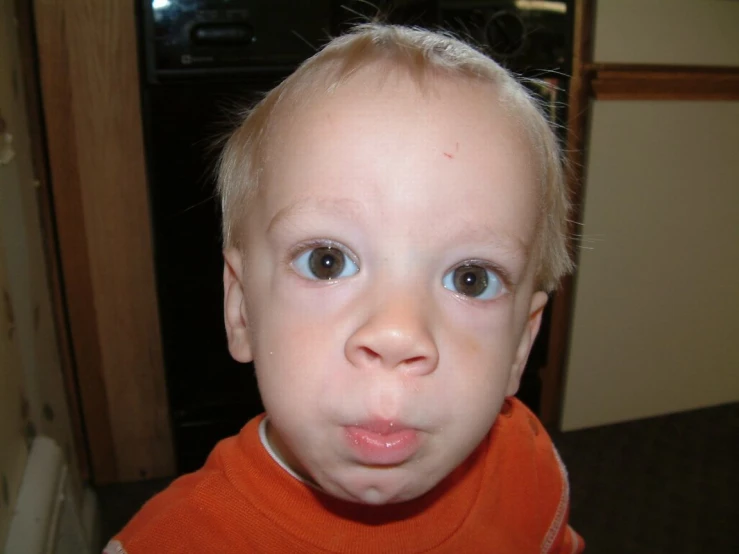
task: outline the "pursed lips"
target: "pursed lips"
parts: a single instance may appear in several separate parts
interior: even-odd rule
[[[372,420],[345,427],[347,439],[350,447],[357,457],[359,462],[365,465],[388,466],[401,464],[413,456],[420,446],[419,431],[403,423],[389,420]]]

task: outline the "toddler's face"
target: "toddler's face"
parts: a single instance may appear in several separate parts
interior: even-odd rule
[[[403,501],[420,496],[435,486],[475,449],[494,422],[505,396],[514,394],[547,297],[533,290],[533,269],[529,263],[537,219],[536,177],[524,137],[498,106],[491,86],[440,79],[424,95],[409,78],[391,73],[382,86],[380,69],[363,71],[331,95],[316,97],[302,110],[283,119],[270,146],[261,191],[249,212],[244,253],[226,251],[226,318],[231,353],[241,361],[255,360],[261,394],[271,422],[269,437],[285,461],[335,497],[372,504]]]

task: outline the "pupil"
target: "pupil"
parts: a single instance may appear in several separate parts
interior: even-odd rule
[[[477,266],[462,266],[455,270],[454,278],[456,289],[461,293],[468,296],[475,297],[479,296],[486,290],[488,283],[486,272],[484,268]]]
[[[463,280],[464,278],[465,285],[469,286],[473,286],[477,280],[476,276],[473,273],[469,272],[464,275]]]
[[[311,272],[319,279],[328,280],[336,278],[341,274],[344,267],[344,260],[343,253],[330,247],[319,247],[312,252],[309,258],[309,264]]]

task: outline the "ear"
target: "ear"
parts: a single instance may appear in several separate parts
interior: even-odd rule
[[[241,253],[232,247],[224,251],[224,317],[230,355],[237,361],[245,363],[253,360],[250,328],[247,316],[243,282],[243,266]]]
[[[542,291],[538,291],[533,294],[531,301],[528,318],[527,322],[522,332],[509,379],[506,395],[511,396],[515,395],[518,390],[520,382],[531,348],[539,330],[543,311],[548,299],[548,295]]]

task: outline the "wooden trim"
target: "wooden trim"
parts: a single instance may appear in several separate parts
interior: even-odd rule
[[[76,376],[62,282],[62,273],[56,245],[56,236],[50,184],[47,166],[42,119],[40,111],[40,87],[38,77],[35,71],[35,52],[32,4],[22,0],[15,0],[15,12],[18,19],[19,45],[22,66],[31,151],[31,159],[35,178],[39,181],[37,197],[44,249],[44,258],[48,274],[48,285],[50,293],[54,323],[58,344],[58,352],[71,423],[75,451],[77,456],[81,478],[87,481],[90,477],[90,464],[76,380]]]
[[[89,442],[93,477],[104,482],[114,480],[117,473],[111,425],[108,415],[106,395],[101,372],[101,356],[97,331],[84,217],[78,168],[73,114],[70,106],[72,90],[67,64],[63,7],[52,1],[42,2],[36,1],[35,17],[40,67],[40,75],[46,124],[49,161],[62,269],[64,275],[68,314],[73,345],[76,355],[82,410]]]
[[[34,0],[43,102],[55,212],[73,346],[77,362],[79,386],[95,481],[101,483],[167,476],[175,472],[156,298],[139,99],[134,3],[114,0]]]
[[[594,64],[587,69],[592,75],[592,87],[595,98],[600,100],[739,100],[739,68],[711,68],[668,66]]]
[[[594,17],[592,0],[575,0],[575,7],[573,37],[573,68],[569,91],[566,147],[568,168],[568,184],[572,206],[570,233],[570,248],[576,263],[579,243],[579,223],[582,219],[584,168],[587,122],[591,92],[589,78],[584,70],[592,56],[592,33]],[[552,297],[552,317],[548,348],[547,364],[541,371],[542,387],[540,417],[545,426],[555,429],[559,425],[564,383],[564,374],[569,341],[574,289],[574,276],[568,276],[563,279],[559,289]]]
[[[575,0],[574,13],[573,42],[573,78],[583,74],[592,61],[594,20],[595,16],[595,7],[592,0]]]
[[[600,63],[589,62],[583,64],[582,72],[591,75],[600,72],[611,72],[640,74],[642,73],[670,75],[677,74],[705,74],[717,76],[726,75],[735,75],[739,74],[739,67],[715,66],[701,66],[679,65],[655,64]]]

